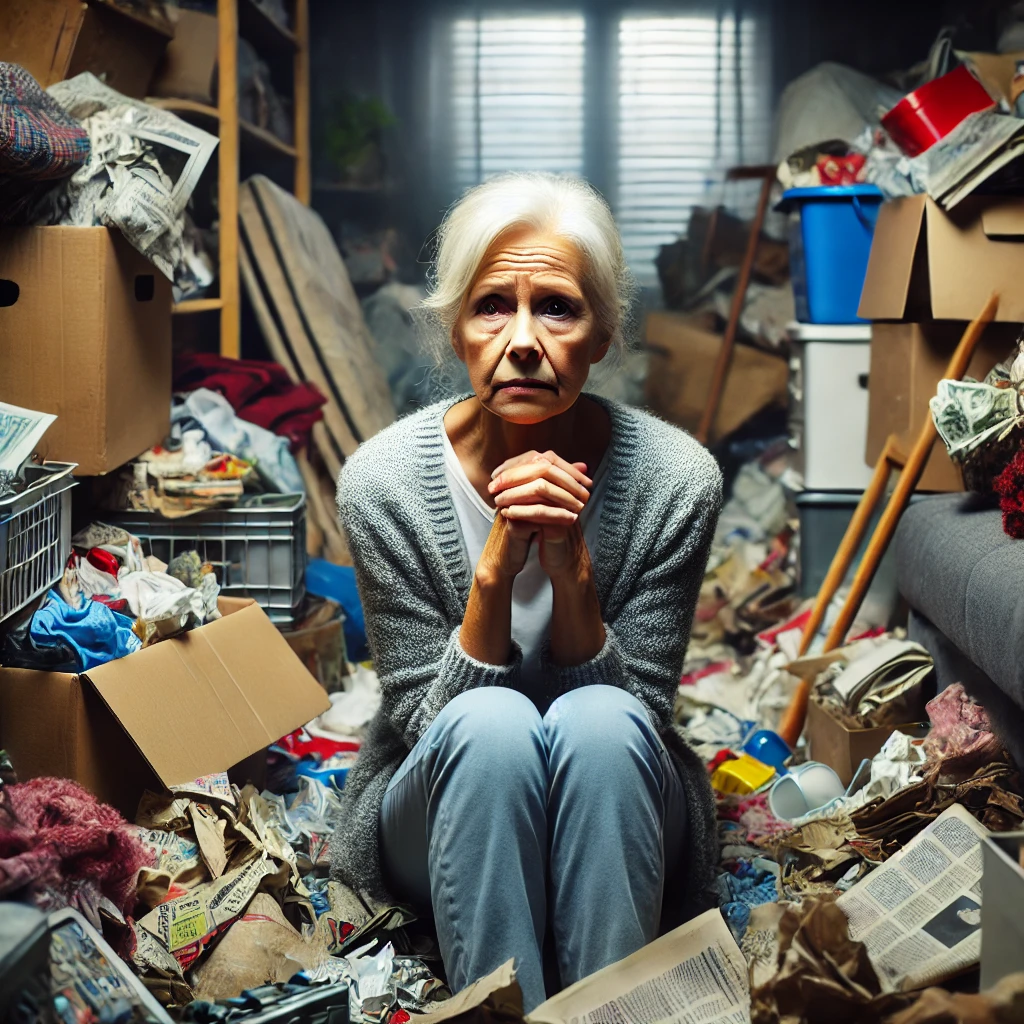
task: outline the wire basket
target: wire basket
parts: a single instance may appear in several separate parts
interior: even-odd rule
[[[251,499],[243,506],[196,513],[182,518],[168,519],[156,513],[130,512],[107,514],[103,520],[124,529],[139,537],[144,553],[167,563],[185,551],[196,550],[201,560],[214,568],[223,596],[252,598],[261,606],[273,622],[283,628],[294,625],[305,597],[306,539],[306,503],[303,494],[270,494]]]
[[[0,621],[4,621],[23,609],[61,578],[70,552],[71,512],[71,489],[76,485],[72,475],[75,465],[64,463],[46,463],[26,466],[27,487],[22,493],[0,500]]]

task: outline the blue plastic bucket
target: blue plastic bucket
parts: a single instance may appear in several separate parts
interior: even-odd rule
[[[796,212],[790,224],[790,268],[798,322],[820,324],[848,324],[864,322],[857,315],[874,229],[883,195],[875,185],[858,185],[797,188],[785,191],[777,209]]]

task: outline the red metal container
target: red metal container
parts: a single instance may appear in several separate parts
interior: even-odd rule
[[[952,71],[920,87],[903,98],[883,117],[881,123],[899,147],[910,157],[918,156],[948,134],[971,113],[992,108],[997,104],[964,64]]]

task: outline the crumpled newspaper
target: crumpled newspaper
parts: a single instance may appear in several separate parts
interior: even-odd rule
[[[84,72],[71,79],[55,83],[47,90],[89,133],[91,149],[88,161],[69,179],[65,188],[49,192],[32,216],[37,223],[85,226],[102,225],[118,228],[128,241],[163,272],[183,294],[212,284],[212,272],[194,253],[192,244],[185,239],[185,207],[219,140],[168,112],[125,96],[105,85],[91,73]]]

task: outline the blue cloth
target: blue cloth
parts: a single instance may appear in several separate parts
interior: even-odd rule
[[[717,876],[715,886],[719,896],[722,912],[736,940],[741,940],[747,928],[752,907],[779,900],[775,877],[771,872],[758,869],[748,862],[742,862],[735,873],[724,873]]]
[[[77,653],[80,671],[85,671],[132,653],[141,647],[141,642],[132,631],[133,620],[112,610],[100,602],[88,601],[82,609],[76,609],[67,604],[56,591],[51,591],[45,602],[33,615],[30,630],[31,639],[40,646],[50,646],[60,639],[70,645]]]
[[[361,662],[370,658],[365,629],[364,614],[356,584],[354,568],[347,566],[337,566],[323,559],[309,559],[306,572],[306,586],[308,593],[331,600],[340,605],[344,614],[343,630],[348,659],[353,662]]]
[[[682,857],[687,829],[687,802],[677,769],[639,700],[617,687],[587,684],[556,699],[543,717],[527,696],[507,687],[482,687],[465,691],[446,704],[412,750],[387,788],[380,814],[383,867],[390,889],[419,907],[432,910],[449,982],[455,992],[514,957],[527,1013],[545,1000],[542,951],[546,928],[552,931],[562,984],[566,986],[638,950],[658,935],[666,866]]]

